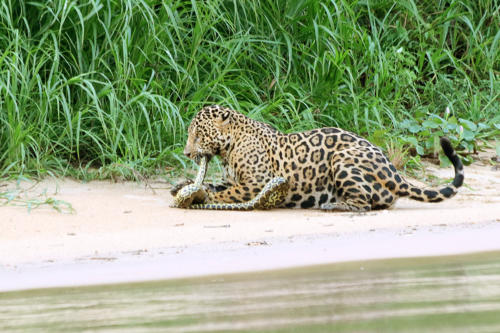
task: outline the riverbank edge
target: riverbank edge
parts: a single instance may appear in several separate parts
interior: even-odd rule
[[[335,233],[304,235],[292,237],[268,237],[253,243],[227,242],[194,245],[189,247],[170,247],[153,249],[143,253],[110,253],[73,260],[67,260],[50,263],[35,263],[19,265],[12,268],[0,268],[1,283],[0,293],[35,289],[71,287],[177,279],[268,271],[347,262],[361,262],[399,258],[434,257],[496,251],[500,251],[498,240],[500,233],[500,223],[496,220],[477,223],[467,223],[450,226],[431,226],[417,230],[399,229],[383,229],[370,231],[340,234]]]

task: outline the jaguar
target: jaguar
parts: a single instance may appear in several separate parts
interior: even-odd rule
[[[453,148],[449,138],[441,137],[440,143],[444,153],[454,166],[455,175],[451,183],[437,187],[420,187],[411,184],[399,173],[380,148],[354,133],[339,128],[329,127],[288,134],[283,133],[267,124],[250,118],[239,112],[226,107],[214,105],[202,108],[193,118],[188,129],[188,137],[183,153],[189,158],[199,163],[202,157],[209,161],[213,156],[219,156],[223,165],[225,182],[218,184],[203,184],[202,195],[198,194],[193,206],[210,209],[209,204],[238,204],[248,202],[262,193],[268,183],[280,178],[287,184],[286,190],[272,206],[286,208],[315,208],[328,211],[348,211],[361,212],[391,208],[398,198],[405,197],[424,202],[439,202],[454,196],[462,185],[464,180],[463,164]],[[177,185],[171,192],[174,196],[184,187],[193,182],[188,180]]]

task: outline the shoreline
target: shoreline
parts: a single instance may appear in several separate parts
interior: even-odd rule
[[[1,283],[0,292],[5,292],[47,288],[72,287],[121,283],[130,283],[159,280],[180,279],[275,270],[349,262],[362,262],[387,259],[445,256],[498,251],[500,260],[500,244],[497,239],[500,234],[500,224],[497,220],[488,222],[450,226],[435,225],[419,229],[391,229],[343,234],[317,234],[283,238],[264,238],[257,242],[243,244],[238,242],[225,242],[208,245],[204,244],[193,245],[189,247],[172,247],[125,253],[104,253],[99,256],[90,256],[76,260],[62,260],[57,262],[24,264],[15,268],[0,269]]]

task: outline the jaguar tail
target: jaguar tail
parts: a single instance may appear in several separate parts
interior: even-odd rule
[[[441,187],[433,188],[421,188],[408,183],[407,182],[408,188],[403,191],[400,190],[398,194],[401,196],[407,196],[411,199],[426,202],[439,202],[452,197],[458,192],[458,188],[462,186],[464,179],[464,171],[463,164],[453,148],[449,139],[443,136],[440,140],[441,146],[445,154],[454,166],[455,174],[453,181],[451,183]]]

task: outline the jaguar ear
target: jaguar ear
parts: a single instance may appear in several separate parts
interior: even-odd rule
[[[223,110],[220,114],[218,118],[216,120],[216,125],[219,130],[223,130],[227,128],[229,126],[231,118],[231,114],[230,111],[226,110]]]

